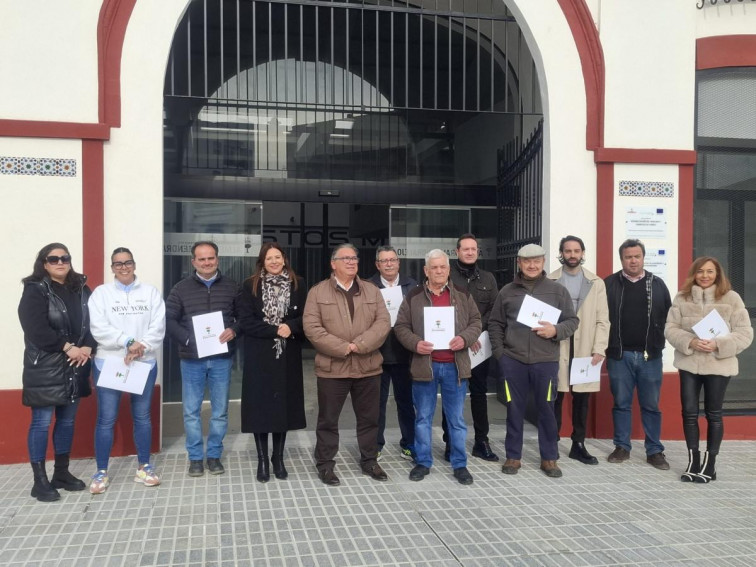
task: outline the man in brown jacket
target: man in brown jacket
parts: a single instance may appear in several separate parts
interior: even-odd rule
[[[432,427],[439,388],[449,430],[450,458],[454,476],[459,483],[466,485],[473,484],[473,476],[468,472],[465,445],[467,429],[463,415],[463,410],[468,381],[471,375],[471,365],[468,350],[479,338],[481,331],[481,317],[474,300],[468,291],[454,285],[450,279],[449,256],[438,248],[427,253],[424,270],[427,279],[422,287],[417,287],[408,293],[400,308],[394,330],[396,336],[403,346],[413,353],[410,370],[413,381],[413,398],[416,411],[415,434],[416,465],[409,474],[410,480],[421,481],[430,471],[433,461],[431,449]],[[425,334],[426,309],[434,307],[453,307],[454,319],[453,339],[446,344],[433,344]]]
[[[338,421],[347,395],[351,394],[353,408],[355,413],[357,437],[361,455],[362,472],[377,480],[386,481],[387,475],[376,461],[382,357],[379,350],[390,330],[390,317],[378,287],[357,277],[359,259],[355,247],[350,244],[342,244],[334,249],[331,259],[332,275],[309,290],[303,316],[304,332],[316,350],[315,371],[317,377],[318,405],[315,456],[319,477],[324,484],[333,486],[341,484],[334,472],[335,463],[334,459],[339,447]]]
[[[600,382],[583,383],[570,386],[570,369],[573,358],[592,358],[591,365],[599,365],[603,362],[608,341],[610,326],[606,290],[603,280],[583,267],[585,247],[581,238],[569,235],[560,240],[560,252],[558,258],[562,266],[547,276],[566,287],[572,299],[574,308],[580,320],[578,328],[574,335],[560,343],[560,349],[558,383],[558,393],[555,405],[557,431],[561,430],[562,416],[562,402],[566,392],[570,391],[572,400],[572,444],[569,457],[585,464],[594,465],[598,464],[598,460],[588,452],[584,445],[590,396],[591,392],[599,391]]]

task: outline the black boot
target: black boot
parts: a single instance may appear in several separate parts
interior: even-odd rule
[[[598,459],[590,454],[587,450],[582,442],[573,442],[571,448],[569,455],[569,458],[577,460],[584,464],[591,465],[598,465]]]
[[[31,465],[34,477],[34,484],[31,492],[31,496],[42,502],[50,502],[58,500],[61,497],[57,490],[50,485],[45,468],[45,461],[40,461],[38,462],[32,462]]]
[[[59,489],[63,489],[67,491],[80,491],[86,488],[85,483],[72,475],[69,471],[69,453],[55,455],[55,459],[54,472],[51,481],[51,487]]]
[[[700,471],[694,478],[694,482],[701,483],[707,483],[716,480],[716,454],[712,454],[708,451],[703,453],[703,457],[701,460],[701,466]]]
[[[688,467],[681,476],[681,481],[686,482],[694,482],[701,470],[700,461],[700,451],[698,450],[688,449],[689,459]]]
[[[268,482],[270,479],[268,451],[268,433],[255,433],[254,436],[257,450],[258,462],[257,474],[256,477],[259,482],[264,483]]]
[[[288,473],[284,465],[283,459],[284,445],[285,447],[286,432],[280,433],[273,433],[273,449],[271,459],[274,474],[276,478],[282,480],[288,478]]]

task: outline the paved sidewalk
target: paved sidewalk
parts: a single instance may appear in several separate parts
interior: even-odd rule
[[[40,503],[29,496],[32,475],[28,465],[0,466],[0,565],[53,567],[185,565],[202,566],[272,565],[311,566],[406,565],[470,566],[549,565],[558,566],[603,565],[756,565],[756,442],[724,442],[718,474],[720,479],[706,486],[679,482],[686,458],[683,442],[666,443],[671,471],[659,471],[646,464],[641,443],[636,443],[629,462],[617,465],[605,462],[612,442],[589,440],[586,446],[601,459],[597,467],[562,458],[563,479],[549,479],[539,471],[535,428],[527,426],[523,469],[514,477],[502,475],[500,465],[470,458],[469,468],[476,480],[472,486],[459,486],[442,456],[441,428],[434,428],[434,468],[422,483],[407,480],[411,464],[399,458],[398,447],[388,445],[381,462],[390,479],[382,484],[360,474],[355,434],[344,432],[337,467],[343,485],[328,488],[318,481],[313,464],[314,432],[293,432],[288,439],[287,466],[291,476],[285,482],[274,479],[264,485],[255,481],[255,453],[251,435],[230,436],[223,459],[227,472],[221,476],[187,477],[183,439],[173,439],[154,460],[164,484],[150,489],[133,482],[134,458],[118,458],[111,461],[111,487],[104,495],[92,496],[88,492],[64,493],[58,503]],[[72,471],[87,480],[94,471],[94,460],[73,461]],[[494,450],[503,455],[504,426],[492,425],[491,437]],[[387,429],[387,440],[398,440],[398,429]],[[568,439],[559,443],[563,456],[569,451]]]

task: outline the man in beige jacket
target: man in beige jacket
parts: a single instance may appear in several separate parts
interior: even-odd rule
[[[580,320],[578,328],[573,336],[561,342],[558,381],[558,393],[555,408],[558,430],[561,429],[562,415],[562,402],[566,391],[572,391],[572,421],[573,425],[572,444],[569,457],[585,464],[594,465],[598,464],[597,458],[589,454],[584,445],[590,393],[599,390],[600,382],[576,384],[570,388],[569,381],[572,358],[585,357],[592,357],[591,363],[595,365],[603,362],[608,341],[610,325],[605,285],[603,280],[583,267],[585,248],[583,241],[578,237],[569,235],[561,239],[559,248],[560,252],[558,259],[563,266],[549,274],[549,278],[558,282],[567,288],[573,301],[574,308]]]
[[[332,276],[316,285],[309,291],[303,315],[304,332],[316,350],[315,371],[317,378],[318,404],[315,456],[319,477],[324,484],[333,486],[341,484],[334,472],[335,463],[334,459],[339,447],[339,417],[347,396],[351,394],[352,403],[356,419],[356,429],[363,473],[376,480],[385,481],[388,476],[376,462],[382,358],[379,350],[390,330],[390,317],[380,292],[376,286],[357,277],[359,258],[355,247],[350,244],[342,244],[334,249],[331,259]]]

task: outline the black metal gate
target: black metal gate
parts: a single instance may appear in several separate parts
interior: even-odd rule
[[[525,144],[516,138],[497,151],[497,184],[496,193],[498,216],[497,239],[497,277],[500,284],[510,283],[516,272],[516,255],[519,248],[528,243],[541,244],[542,234],[543,137],[543,121],[541,120]]]

